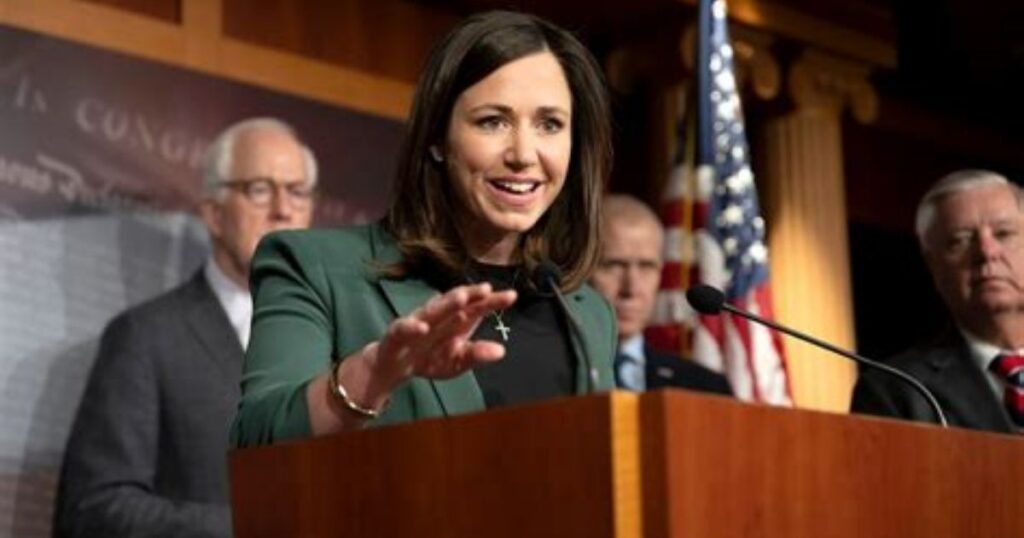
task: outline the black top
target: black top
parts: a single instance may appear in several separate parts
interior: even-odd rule
[[[477,367],[474,373],[481,388],[486,405],[491,408],[574,394],[575,365],[566,321],[554,298],[531,291],[527,285],[528,279],[519,266],[497,266],[474,263],[467,279],[472,282],[490,282],[496,290],[515,288],[519,297],[510,309],[485,317],[474,333],[473,339],[483,339],[503,343],[506,348],[505,357],[497,362]],[[504,341],[498,329],[499,317],[509,329],[508,340]]]

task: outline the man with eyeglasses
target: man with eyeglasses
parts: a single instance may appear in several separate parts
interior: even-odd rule
[[[226,537],[231,535],[226,459],[229,431],[239,399],[243,355],[249,338],[252,304],[248,289],[248,267],[259,239],[271,231],[308,227],[312,218],[317,171],[315,158],[290,126],[274,118],[254,118],[235,124],[219,135],[207,152],[200,215],[210,235],[212,250],[209,260],[183,285],[119,315],[107,327],[67,445],[55,513],[55,536],[161,536]]]
[[[946,175],[925,194],[917,209],[916,230],[921,250],[938,291],[956,323],[935,341],[908,351],[889,360],[889,364],[909,372],[933,392],[952,426],[1009,433],[1024,428],[1024,242],[1024,191],[997,173],[981,170],[965,170]],[[879,371],[864,371],[854,389],[852,411],[935,423],[935,415],[920,394]]]

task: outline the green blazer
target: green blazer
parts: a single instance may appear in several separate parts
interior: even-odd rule
[[[382,336],[393,319],[409,313],[440,292],[420,279],[391,280],[378,275],[376,269],[401,259],[395,240],[377,224],[347,228],[277,232],[263,239],[253,259],[251,280],[254,300],[253,327],[242,378],[242,400],[231,432],[234,446],[249,446],[311,436],[305,393],[307,383],[326,371],[332,359],[346,357]],[[451,416],[485,410],[483,395],[472,371],[448,380],[411,379],[393,393],[388,409],[370,425],[401,423],[427,417]],[[617,338],[613,311],[598,293],[586,285],[566,295],[568,306],[582,327],[582,343],[572,339],[576,360],[576,393],[584,392],[586,371],[581,353],[587,353],[597,374],[596,389],[608,390],[614,387],[612,364]]]

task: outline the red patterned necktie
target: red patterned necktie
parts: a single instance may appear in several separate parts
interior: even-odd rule
[[[1000,355],[990,363],[989,369],[998,375],[1004,385],[1004,403],[1009,414],[1018,427],[1024,427],[1024,356],[1018,355]]]

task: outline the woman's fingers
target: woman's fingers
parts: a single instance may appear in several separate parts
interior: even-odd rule
[[[471,368],[484,363],[493,362],[501,359],[505,356],[506,350],[505,345],[495,342],[482,340],[470,342],[464,347],[465,355],[464,362],[469,363]]]
[[[493,292],[475,301],[468,303],[464,308],[469,317],[474,317],[481,318],[495,311],[503,310],[512,306],[515,302],[517,298],[517,293],[513,290],[505,290],[498,292]]]
[[[516,291],[510,290],[496,292],[491,290],[490,285],[486,284],[459,287],[433,299],[410,316],[423,321],[430,326],[426,344],[430,346],[444,346],[450,338],[460,336],[468,337],[475,329],[480,320],[492,312],[508,308],[516,301]]]
[[[382,351],[385,353],[396,353],[402,348],[414,343],[428,335],[430,331],[430,325],[414,317],[408,316],[396,320],[390,325],[385,336],[381,341]]]
[[[470,286],[460,286],[433,298],[410,315],[431,324],[438,323],[464,307],[471,302],[476,301],[492,292],[490,285],[486,283]]]
[[[488,283],[457,287],[444,294],[434,297],[411,315],[431,324],[442,321],[454,312],[471,306],[495,309],[501,309],[509,307],[515,302],[516,294],[515,290],[494,291]]]
[[[505,353],[505,347],[500,343],[484,341],[475,342],[468,340],[481,320],[492,312],[510,307],[516,300],[516,292],[512,290],[495,292],[488,283],[459,287],[432,299],[415,312],[392,323],[379,351],[385,361],[414,375],[436,378],[446,378],[453,377],[480,364],[501,359]]]
[[[442,347],[443,352],[453,352],[458,344],[466,342],[483,319],[494,312],[511,306],[516,298],[516,292],[509,290],[499,292],[493,292],[465,305],[462,309],[433,325],[428,337],[429,345]]]

